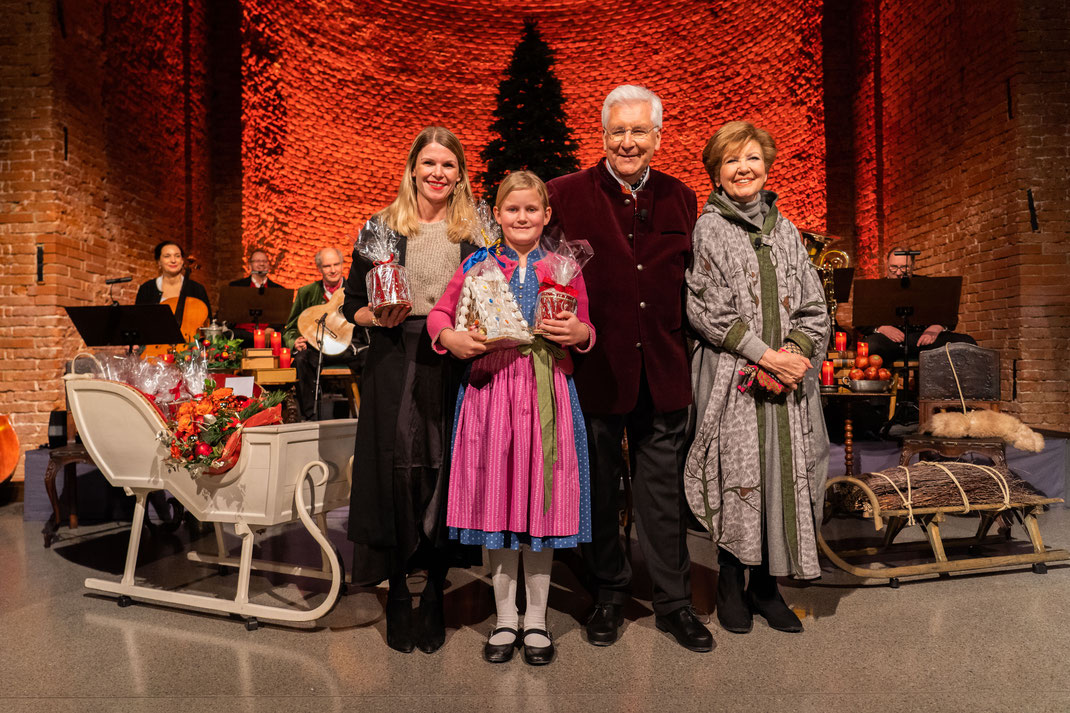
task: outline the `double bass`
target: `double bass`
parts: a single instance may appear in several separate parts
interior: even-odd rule
[[[191,272],[196,268],[196,259],[190,255],[185,261],[183,269],[184,278],[181,290],[178,296],[166,299],[161,302],[169,307],[175,315],[184,339],[188,342],[196,338],[198,329],[205,324],[209,315],[209,309],[207,304],[198,298],[187,295]],[[158,357],[168,352],[173,345],[146,345],[142,353],[142,358]]]

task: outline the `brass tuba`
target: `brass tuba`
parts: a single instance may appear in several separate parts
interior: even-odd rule
[[[800,232],[810,260],[815,266],[818,271],[824,292],[828,310],[831,320],[835,324],[837,305],[834,293],[833,274],[836,269],[850,267],[850,259],[847,253],[842,250],[829,246],[841,238],[813,231],[804,230]]]

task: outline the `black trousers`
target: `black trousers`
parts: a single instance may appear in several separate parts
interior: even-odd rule
[[[911,359],[917,358],[919,352],[942,347],[949,343],[963,342],[977,344],[971,336],[946,330],[941,332],[932,343],[919,348],[917,342],[925,330],[920,329],[907,332],[904,340],[907,345],[907,357]],[[879,354],[885,362],[885,368],[891,368],[892,361],[902,359],[904,355],[903,343],[897,343],[878,333],[874,333],[866,338],[871,354]]]
[[[292,364],[296,370],[297,382],[296,390],[298,405],[303,420],[310,421],[315,418],[315,403],[316,375],[319,362],[320,352],[311,347],[293,353]],[[339,355],[323,355],[323,367],[334,366],[348,366],[355,376],[359,375],[363,364],[363,353],[355,354],[348,348]]]
[[[683,487],[683,465],[686,454],[687,409],[664,413],[655,411],[649,388],[644,377],[636,407],[627,414],[585,414],[590,452],[592,487],[592,542],[580,546],[585,561],[595,580],[597,601],[624,604],[630,596],[632,575],[631,566],[624,553],[619,527],[620,483],[625,471],[621,446],[623,433],[627,431],[632,473],[633,512],[639,541],[653,585],[653,607],[656,614],[668,614],[691,603],[690,560],[686,542],[687,508]]]

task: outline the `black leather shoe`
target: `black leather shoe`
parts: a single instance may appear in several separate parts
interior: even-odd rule
[[[587,638],[590,643],[597,646],[608,646],[616,642],[619,637],[619,630],[623,621],[621,610],[621,605],[609,602],[601,602],[596,604],[595,608],[586,625]]]
[[[658,629],[672,635],[680,645],[692,651],[701,652],[710,652],[714,647],[714,641],[711,634],[702,623],[698,620],[690,606],[684,606],[667,615],[661,616],[656,616],[655,622]]]
[[[721,627],[730,632],[744,634],[752,630],[753,616],[744,589],[745,566],[732,554],[720,548],[718,556],[719,571],[715,605],[717,617]]]
[[[750,580],[747,590],[749,604],[753,611],[765,618],[770,627],[776,630],[791,633],[799,633],[804,630],[800,620],[785,602],[778,588],[775,577],[769,574],[767,566],[763,565],[759,567],[751,567]]]
[[[444,621],[443,604],[442,599],[427,599],[421,598],[419,609],[419,631],[416,637],[416,645],[422,651],[429,654],[434,652],[443,646],[446,637]]]
[[[550,640],[549,646],[534,646],[528,645],[525,640],[523,655],[525,662],[530,665],[536,666],[549,664],[553,660],[555,653],[555,647],[553,643],[551,634],[546,629],[529,629],[522,632],[525,637],[529,634],[537,635],[541,635]]]
[[[390,648],[405,653],[411,653],[414,649],[412,603],[410,599],[394,600],[388,598],[386,606],[387,643]]]
[[[520,633],[515,629],[508,627],[500,627],[491,632],[490,636],[485,644],[483,654],[485,661],[492,663],[504,663],[510,661],[513,656],[514,652],[521,644]],[[500,633],[512,633],[514,637],[513,641],[503,644],[491,644],[489,639]]]

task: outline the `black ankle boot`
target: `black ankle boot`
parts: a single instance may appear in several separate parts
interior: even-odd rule
[[[413,617],[412,603],[411,599],[388,599],[386,606],[387,643],[390,648],[405,653],[410,653],[414,650]]]
[[[735,556],[723,549],[719,549],[718,554],[719,573],[715,607],[718,621],[725,630],[734,633],[747,633],[751,630],[753,622],[752,613],[744,594],[744,581],[745,567]]]
[[[443,646],[446,637],[444,619],[443,603],[441,599],[421,597],[418,613],[419,629],[416,639],[417,647],[425,653],[433,653]]]
[[[750,579],[747,589],[747,599],[753,611],[765,618],[771,628],[781,631],[792,633],[798,633],[803,631],[802,623],[792,610],[784,601],[777,585],[776,578],[769,573],[767,563],[750,568]]]

